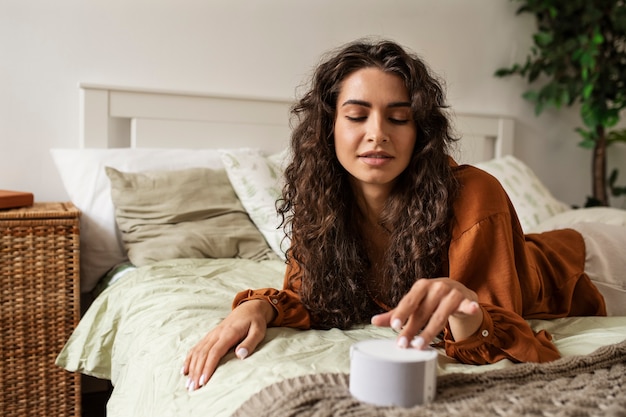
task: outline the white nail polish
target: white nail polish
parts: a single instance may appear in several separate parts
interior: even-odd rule
[[[420,336],[415,336],[411,342],[411,346],[416,349],[420,349],[424,346],[425,342],[423,338]]]
[[[192,381],[189,386],[188,390],[189,392],[193,392],[195,388],[195,382]]]
[[[403,336],[398,339],[397,344],[400,348],[407,348],[408,346],[408,339],[404,336]]]
[[[191,383],[191,378],[189,377],[186,382],[185,384],[185,388],[188,389],[189,389],[189,387]]]
[[[199,387],[200,387],[204,386],[205,380],[205,376],[204,374],[202,375],[201,376],[199,380]]]
[[[183,366],[180,371],[180,374],[183,375],[184,375],[184,368],[185,370],[184,366]]]
[[[399,331],[400,331],[402,327],[402,323],[400,319],[398,318],[397,318],[392,321],[391,326],[394,330]]]
[[[237,350],[236,355],[239,359],[245,359],[248,355],[249,353],[247,349],[242,347]]]

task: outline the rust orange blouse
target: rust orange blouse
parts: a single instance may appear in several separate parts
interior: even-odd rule
[[[544,362],[556,359],[560,356],[547,331],[533,332],[525,319],[547,319],[571,316],[606,315],[605,304],[601,295],[584,272],[585,248],[582,236],[571,228],[538,234],[524,235],[510,200],[497,180],[483,171],[471,166],[453,164],[456,176],[461,184],[461,192],[454,205],[455,221],[449,250],[448,265],[444,266],[450,278],[460,282],[477,293],[484,317],[482,325],[474,335],[462,341],[455,342],[448,328],[443,332],[446,354],[463,363],[476,364],[492,363],[506,358],[516,362]],[[267,288],[240,292],[233,301],[233,307],[249,299],[265,299],[273,305],[277,314],[270,326],[282,326],[308,329],[312,325],[309,314],[298,296],[298,282],[290,286],[287,277],[292,273],[293,265],[288,265],[283,290]]]

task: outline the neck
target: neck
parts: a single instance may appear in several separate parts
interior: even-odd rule
[[[358,207],[363,215],[365,221],[372,226],[375,226],[379,224],[381,214],[388,198],[390,194],[390,190],[375,186],[366,186],[354,187],[353,188]]]

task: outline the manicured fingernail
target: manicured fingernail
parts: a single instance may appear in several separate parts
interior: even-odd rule
[[[205,376],[204,374],[202,375],[201,376],[199,380],[199,387],[205,386],[204,385],[205,380]]]
[[[184,366],[183,366],[180,371],[180,374],[183,375],[184,375],[184,368],[185,370]]]
[[[408,339],[404,336],[403,336],[398,339],[397,344],[400,348],[407,348],[408,346]]]
[[[194,391],[195,387],[195,382],[192,381],[189,386],[188,391],[190,392]]]
[[[396,318],[392,321],[391,326],[392,328],[397,331],[400,331],[402,327],[402,322],[399,318]]]
[[[239,348],[236,352],[236,356],[240,359],[245,359],[248,355],[249,353],[247,349],[242,347],[243,348]]]
[[[376,315],[372,316],[371,320],[371,324],[374,324],[374,322],[377,318],[378,316],[379,318],[379,315]]]
[[[423,338],[420,336],[415,336],[411,342],[411,346],[416,349],[420,349],[424,346],[425,342]]]
[[[186,382],[185,384],[185,388],[188,389],[189,389],[189,387],[191,383],[191,381],[192,381],[190,377],[189,377]]]

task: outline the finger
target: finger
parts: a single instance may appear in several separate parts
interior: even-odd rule
[[[451,287],[447,281],[443,280],[431,280],[426,287],[426,295],[422,301],[418,309],[413,312],[402,331],[399,340],[399,346],[405,346],[410,345],[417,348],[421,348],[429,345],[437,334],[444,328],[450,315],[456,312],[464,297],[461,292]]]
[[[195,346],[194,346],[190,352],[190,361],[188,367],[188,377],[185,386],[189,391],[193,391],[203,385],[207,377],[203,375],[203,369],[209,357],[211,350],[215,344],[215,340],[207,335]]]
[[[195,388],[199,388],[205,385],[210,379],[212,377],[220,362],[230,350],[234,343],[220,338],[210,349],[207,354],[204,361],[198,361],[196,378],[192,379],[195,383]],[[189,388],[192,392],[193,389]]]
[[[457,313],[471,316],[477,314],[480,308],[479,304],[475,301],[467,299],[464,299],[457,310]]]
[[[226,328],[221,327],[215,330],[206,335],[200,342],[194,346],[190,352],[190,359],[188,367],[188,376],[185,386],[191,392],[201,387],[206,384],[215,371],[221,360],[238,340],[235,332],[230,331]]]
[[[400,331],[407,322],[413,313],[419,309],[422,302],[427,294],[426,287],[427,289],[428,284],[426,279],[419,279],[412,287],[409,291],[400,301],[394,310],[390,320],[391,327],[398,331]]]
[[[264,339],[266,331],[266,327],[262,327],[257,325],[251,325],[248,334],[244,340],[235,348],[235,352],[236,356],[240,359],[244,359],[248,356],[253,353],[256,348],[261,342]]]
[[[423,297],[420,301],[419,306],[415,307],[405,325],[401,333],[403,335],[410,339],[415,335],[431,320],[437,309],[444,299],[449,295],[450,291],[449,287],[442,281],[433,281],[424,286]]]
[[[200,373],[198,369],[199,364],[204,362],[206,357],[206,351],[202,348],[195,346],[190,353],[190,361],[188,366],[188,370],[187,377],[185,384],[185,388],[191,391],[193,391],[199,384]]]
[[[428,319],[418,337],[412,340],[412,346],[419,349],[423,348],[429,345],[432,341],[445,327],[450,316],[457,311],[463,300],[462,295],[456,291],[451,291],[442,298]]]
[[[181,370],[181,375],[188,375],[191,371],[193,362],[195,358],[199,351],[199,345],[206,343],[206,339],[209,337],[206,334],[195,346],[190,349],[183,363],[183,366]]]
[[[371,318],[371,324],[382,327],[391,327],[391,318],[395,310],[391,310],[391,311],[383,313],[376,315]]]
[[[189,352],[186,357],[184,361],[183,366],[181,370],[181,375],[187,375],[189,371],[189,367],[192,359],[191,352]]]

